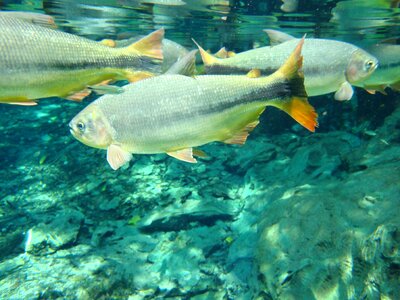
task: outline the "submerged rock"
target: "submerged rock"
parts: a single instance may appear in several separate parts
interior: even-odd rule
[[[222,221],[230,221],[234,219],[240,209],[233,202],[225,201],[209,201],[187,200],[184,204],[176,203],[159,212],[155,212],[146,217],[138,224],[141,231],[148,233],[154,232],[177,231],[194,227],[196,224],[200,224],[210,226],[219,220]]]

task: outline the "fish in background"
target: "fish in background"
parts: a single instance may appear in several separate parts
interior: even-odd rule
[[[305,85],[308,96],[316,96],[335,92],[335,100],[347,100],[351,99],[354,92],[352,86],[363,81],[371,75],[378,65],[378,61],[375,57],[363,50],[351,44],[334,40],[320,39],[306,39],[304,45],[303,51],[304,61],[303,69],[305,77]],[[298,40],[291,36],[274,30],[265,30],[274,46],[268,46],[250,50],[237,54],[232,57],[224,59],[219,59],[206,52],[198,45],[205,67],[207,74],[242,74],[248,72],[252,69],[259,69],[264,74],[270,74],[278,69],[288,56]]]
[[[317,124],[317,114],[307,100],[301,68],[302,64],[301,48],[305,40],[301,40],[284,65],[271,76],[261,77],[257,70],[253,70],[246,76],[209,75],[190,77],[179,75],[163,75],[147,79],[124,87],[124,93],[117,95],[105,95],[88,105],[85,109],[75,116],[69,124],[72,135],[82,143],[95,148],[107,149],[107,162],[115,170],[132,160],[132,153],[143,154],[165,153],[180,160],[192,163],[197,163],[193,155],[202,154],[192,148],[216,141],[231,144],[244,144],[249,134],[259,122],[259,116],[267,106],[274,106],[284,111],[310,131],[314,131]]]
[[[11,11],[0,11],[0,17],[9,17],[19,19],[30,23],[35,24],[46,27],[53,28],[57,28],[54,18],[48,15],[44,14],[31,12]]]
[[[287,12],[293,12],[297,10],[298,6],[298,0],[281,0],[283,3],[280,8],[282,11]]]
[[[397,31],[399,19],[397,7],[399,7],[400,0],[349,0],[345,1],[339,1],[331,11],[332,15],[330,22],[333,26],[334,31],[341,35],[340,40],[349,40],[354,43],[357,41],[362,41],[366,40],[366,36],[371,35],[374,33],[378,34],[383,31]]]
[[[382,44],[371,45],[367,47],[367,51],[377,57],[379,61],[379,65],[373,74],[359,85],[359,86],[364,88],[371,93],[375,93],[375,90],[385,94],[385,88],[388,87],[398,91],[400,90],[400,45],[394,45],[382,43]]]
[[[379,62],[377,67],[371,75],[364,80],[354,83],[355,86],[364,88],[371,93],[378,91],[385,94],[385,88],[389,87],[395,90],[400,90],[400,45],[390,44],[381,42],[383,43],[365,46],[365,50],[376,58]],[[273,43],[282,43],[296,38],[288,34],[279,31],[269,30],[269,33]],[[392,42],[390,40],[386,42]]]
[[[105,85],[104,82],[116,80],[128,80],[132,82],[152,76],[160,71],[160,62],[162,58],[161,42],[164,34],[164,29],[155,31],[137,42],[126,47],[113,49],[100,43],[33,23],[11,15],[0,14],[0,47],[1,51],[0,62],[0,103],[5,103],[25,105],[36,105],[35,99],[50,97],[58,97],[80,101],[100,84],[101,93],[108,92],[117,94],[121,88]]]

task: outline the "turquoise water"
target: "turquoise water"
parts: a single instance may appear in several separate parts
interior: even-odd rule
[[[194,164],[185,163],[164,154],[135,155],[129,165],[114,172],[107,163],[105,151],[89,147],[79,142],[69,133],[68,122],[99,95],[92,94],[81,103],[52,98],[40,100],[36,107],[0,104],[0,158],[0,299],[400,299],[400,163],[400,99],[398,91],[386,88],[386,94],[371,94],[357,87],[351,101],[335,101],[333,93],[308,98],[319,114],[317,132],[310,133],[281,111],[270,107],[261,115],[260,123],[243,146],[213,143],[200,147],[209,156]],[[186,0],[182,1],[94,0],[90,1],[0,1],[0,9],[46,13],[54,18],[59,30],[96,40],[108,39],[119,40],[145,34],[162,27],[166,29],[166,37],[190,49],[195,49],[192,38],[214,53],[224,46],[237,53],[270,44],[263,29],[272,28],[300,37],[307,32],[307,37],[326,38],[349,42],[366,49],[389,38],[392,44],[398,44],[400,12],[397,1],[374,0],[324,1],[288,1],[282,10],[280,1]],[[198,57],[197,66],[201,70],[201,61]]]

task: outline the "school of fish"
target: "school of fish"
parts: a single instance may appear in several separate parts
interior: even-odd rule
[[[0,104],[36,105],[41,98],[56,97],[81,101],[93,91],[103,95],[88,105],[69,122],[70,133],[78,140],[88,146],[105,150],[108,163],[114,171],[130,162],[134,154],[150,154],[163,153],[185,162],[196,163],[196,156],[203,157],[207,155],[197,147],[213,142],[220,142],[228,144],[244,144],[249,134],[259,124],[259,118],[267,106],[273,106],[288,114],[302,126],[312,132],[318,127],[317,112],[308,102],[307,97],[333,93],[336,100],[350,100],[354,93],[353,86],[361,87],[371,93],[382,92],[388,87],[396,90],[400,88],[399,45],[378,44],[362,49],[352,44],[335,40],[311,38],[299,38],[271,29],[266,29],[271,45],[236,53],[223,48],[214,55],[205,50],[195,41],[204,64],[204,74],[200,74],[196,67],[196,50],[190,51],[173,41],[164,38],[164,29],[159,29],[147,35],[119,41],[106,39],[99,42],[58,30],[54,19],[50,16],[27,12],[2,12],[0,14],[0,73]],[[283,1],[282,11],[291,11],[297,9],[297,1]],[[124,80],[129,83],[122,87],[112,84]],[[185,5],[183,1],[176,1],[175,6]]]

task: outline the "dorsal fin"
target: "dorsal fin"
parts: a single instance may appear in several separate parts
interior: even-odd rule
[[[135,52],[148,57],[161,60],[163,59],[162,46],[162,41],[164,37],[165,32],[163,28],[155,31],[142,38],[138,41],[123,49],[128,52]]]
[[[277,45],[293,39],[295,39],[296,38],[292,36],[283,32],[271,29],[264,29],[263,31],[267,34],[270,40],[271,47],[272,46]]]
[[[199,49],[204,65],[211,65],[218,62],[219,60],[211,54],[206,51],[193,39],[192,40],[196,45]]]
[[[214,54],[215,57],[225,59],[223,58],[228,58],[229,56],[228,52],[225,47],[222,47],[219,51]]]
[[[174,63],[167,71],[165,74],[178,74],[188,76],[194,76],[196,71],[195,61],[197,50],[193,50],[179,58],[179,60]]]

